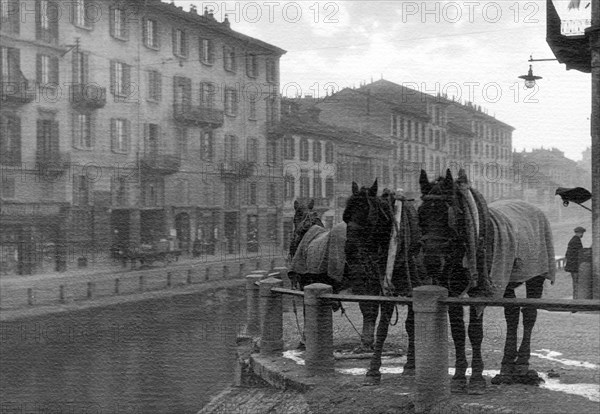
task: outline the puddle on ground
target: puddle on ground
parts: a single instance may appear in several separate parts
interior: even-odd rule
[[[541,384],[540,388],[581,396],[595,402],[600,402],[600,384],[589,384],[585,383],[573,384],[564,384],[555,378],[549,378],[547,374],[540,372],[539,375],[544,379],[545,383]],[[532,353],[532,356],[549,359],[555,361],[568,365],[593,369],[598,369],[598,365],[582,361],[571,360],[555,358],[563,354],[553,351],[544,349],[539,352],[545,352],[545,354]],[[336,368],[335,371],[339,373],[348,375],[361,376],[366,374],[367,368]],[[292,360],[300,365],[305,365],[304,359],[300,356],[303,352],[295,350],[290,350],[283,353],[284,357]],[[382,366],[380,370],[381,374],[401,374],[404,368],[400,366]],[[389,363],[403,363],[402,358],[384,358],[382,360],[382,364]],[[484,370],[483,375],[493,377],[499,373],[499,370]],[[449,367],[449,374],[454,375],[455,369]],[[471,368],[467,368],[466,375],[471,375]]]

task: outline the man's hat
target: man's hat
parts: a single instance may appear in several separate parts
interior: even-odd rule
[[[576,227],[574,230],[575,233],[580,233],[580,232],[582,233],[586,231],[586,229],[582,227]]]

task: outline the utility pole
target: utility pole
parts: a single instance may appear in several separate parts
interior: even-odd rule
[[[591,66],[592,83],[591,112],[591,141],[592,187],[592,268],[593,290],[593,299],[600,299],[600,184],[600,0],[592,0],[591,4],[592,10],[592,20],[591,27],[587,29],[590,36]]]

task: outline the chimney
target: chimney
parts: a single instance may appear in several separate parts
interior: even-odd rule
[[[230,23],[228,19],[228,14],[225,14],[225,17],[223,22],[222,23],[225,27],[229,28],[231,27]]]
[[[190,8],[190,13],[195,14],[197,14],[197,9],[196,5],[191,5]]]

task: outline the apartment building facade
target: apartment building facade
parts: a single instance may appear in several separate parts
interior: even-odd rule
[[[206,254],[257,252],[263,246],[274,247],[281,243],[281,232],[262,230],[268,228],[281,229],[280,197],[283,184],[281,177],[281,149],[278,142],[267,139],[267,128],[279,118],[279,59],[286,51],[232,30],[228,21],[218,22],[207,9],[202,14],[158,1],[78,1],[71,2],[3,0],[1,38],[2,107],[0,111],[2,138],[2,183],[3,271],[25,274],[48,269],[65,270],[70,255],[105,254],[111,249],[135,248],[168,237],[183,251],[191,251],[194,245]]]
[[[402,188],[408,196],[419,197],[419,175],[421,169],[427,170],[430,179],[444,173],[448,167],[457,172],[459,168],[465,168],[476,187],[482,191],[488,200],[509,197],[511,192],[511,163],[512,127],[486,114],[482,109],[471,104],[461,104],[445,97],[426,94],[386,80],[379,80],[354,89],[346,88],[320,101],[317,106],[321,110],[321,119],[326,122],[374,134],[390,142],[393,148],[390,154],[390,180],[395,188]]]
[[[392,148],[389,143],[377,136],[366,132],[360,133],[351,129],[325,123],[320,120],[320,109],[316,107],[314,99],[290,99],[282,98],[282,107],[281,121],[270,133],[282,142],[283,150],[284,188],[283,217],[284,247],[289,245],[290,236],[293,229],[294,201],[307,202],[314,199],[314,210],[318,211],[326,228],[330,228],[341,221],[346,199],[351,195],[351,185],[354,180],[360,185],[370,186],[376,178],[382,189],[389,184],[389,153]]]

